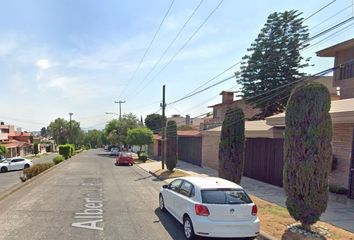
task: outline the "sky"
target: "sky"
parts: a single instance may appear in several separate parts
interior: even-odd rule
[[[207,86],[232,75],[240,69],[238,64],[207,85],[203,84],[237,62],[247,53],[247,49],[257,36],[268,16],[272,12],[296,9],[302,12],[306,18],[332,1],[328,0],[299,0],[295,1],[273,0],[256,0],[246,1],[224,0],[206,21],[207,17],[220,2],[220,0],[204,0],[200,5],[200,0],[175,0],[159,31],[157,30],[173,0],[132,0],[128,1],[114,0],[38,0],[26,1],[14,0],[8,1],[0,0],[0,86],[1,100],[0,121],[16,126],[28,131],[37,131],[59,117],[69,120],[69,112],[74,113],[73,119],[80,122],[82,129],[103,129],[107,122],[118,117],[118,105],[115,101],[123,100],[122,113],[132,112],[139,118],[159,111],[162,94],[162,85],[166,85],[166,103],[171,102],[184,96],[202,85]],[[202,93],[173,105],[169,105],[166,110],[167,117],[173,114],[189,115],[193,117],[211,110],[207,107],[221,101],[219,94],[222,90],[238,91],[240,87],[233,78]],[[333,58],[318,58],[314,52],[354,37],[354,24],[350,22],[341,28],[330,32],[312,42],[313,46],[302,52],[304,57],[311,57],[312,66],[303,70],[307,73],[313,74],[333,66]],[[311,37],[353,15],[352,0],[336,0],[322,11],[305,21]],[[200,6],[173,44],[161,59],[163,53],[199,4]]]

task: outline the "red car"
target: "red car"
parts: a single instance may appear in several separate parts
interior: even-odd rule
[[[134,164],[134,161],[131,153],[127,152],[121,152],[116,159],[116,165],[119,165],[123,164],[132,165]]]

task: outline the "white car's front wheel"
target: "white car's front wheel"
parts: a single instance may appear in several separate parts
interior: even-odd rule
[[[162,194],[160,194],[159,197],[159,207],[161,211],[166,211],[165,205],[164,204],[164,200]]]
[[[196,238],[195,237],[193,226],[191,219],[187,216],[186,216],[183,221],[184,233],[185,236],[187,240],[191,240]]]

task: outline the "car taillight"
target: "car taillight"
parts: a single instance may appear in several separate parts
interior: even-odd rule
[[[258,211],[257,206],[255,205],[253,205],[252,210],[252,212],[251,212],[253,216],[256,216]]]
[[[195,211],[196,215],[203,216],[209,216],[210,213],[209,212],[208,208],[206,206],[199,204],[195,204]]]

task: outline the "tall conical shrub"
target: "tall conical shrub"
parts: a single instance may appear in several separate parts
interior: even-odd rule
[[[168,120],[166,132],[167,131],[166,135],[167,139],[166,154],[166,165],[168,170],[171,171],[176,167],[177,161],[178,144],[177,139],[177,126],[175,121],[169,121]]]
[[[218,171],[219,177],[221,177],[237,183],[241,183],[241,178],[243,174],[244,164],[245,135],[245,123],[244,114],[242,109],[236,108],[230,108],[226,112],[222,127],[219,148],[219,166]]]
[[[285,119],[286,124],[284,144],[284,158],[283,181],[285,191],[287,196],[286,205],[291,216],[296,220],[300,221],[305,229],[310,230],[311,225],[318,221],[322,213],[326,210],[328,197],[328,178],[330,171],[332,156],[332,149],[331,145],[332,133],[332,125],[331,118],[329,114],[331,100],[329,91],[323,84],[313,82],[305,85],[300,86],[294,89],[288,102]]]

